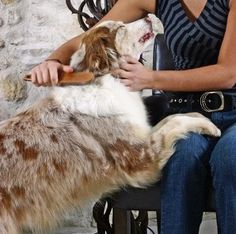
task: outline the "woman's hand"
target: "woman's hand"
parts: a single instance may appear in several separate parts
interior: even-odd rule
[[[47,86],[54,85],[58,83],[59,75],[58,75],[60,71],[62,71],[68,73],[73,72],[73,68],[67,65],[64,65],[59,62],[60,61],[52,60],[47,60],[49,61],[45,61],[40,64],[32,69],[31,73],[31,77],[32,83],[36,85],[37,86]]]
[[[136,59],[131,57],[132,56],[125,56],[124,58],[124,62],[121,63],[119,69],[114,70],[113,75],[120,78],[122,83],[126,85],[126,86],[130,88],[130,90],[135,91],[141,90],[145,88],[152,88],[153,84],[153,72],[152,70],[145,67],[137,60]]]

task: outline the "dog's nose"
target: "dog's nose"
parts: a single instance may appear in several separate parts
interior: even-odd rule
[[[147,16],[146,18],[145,16],[145,21],[149,23],[151,23],[151,20],[149,16]]]

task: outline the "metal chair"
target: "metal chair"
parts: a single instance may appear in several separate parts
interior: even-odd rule
[[[69,9],[72,13],[73,14],[77,14],[79,24],[84,31],[86,31],[97,23],[113,6],[117,0],[84,0],[80,1],[78,0],[76,5],[76,1],[68,0],[66,0],[66,4]]]

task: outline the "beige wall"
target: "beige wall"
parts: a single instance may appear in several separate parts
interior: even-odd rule
[[[56,48],[64,42],[76,35],[82,32],[82,31],[77,21],[77,17],[70,12],[66,5],[64,0],[0,0],[0,104],[1,108],[0,115],[0,120],[5,118],[14,113],[16,109],[24,103],[31,103],[36,97],[37,99],[39,93],[45,93],[45,88],[36,89],[30,85],[27,85],[21,81],[23,74],[44,59]]]
[[[28,105],[38,98],[46,93],[46,88],[36,88],[32,85],[21,81],[23,74],[47,57],[52,51],[64,42],[76,35],[82,32],[82,31],[77,21],[77,17],[70,12],[66,5],[64,0],[0,0],[0,120],[5,119],[14,114],[17,110],[22,108],[24,105]],[[67,224],[78,226],[91,226],[91,206],[82,210],[78,210],[65,218]]]

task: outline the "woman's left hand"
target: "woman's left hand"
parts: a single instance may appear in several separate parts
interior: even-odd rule
[[[136,91],[141,90],[145,88],[152,88],[153,78],[153,71],[143,66],[139,61],[134,58],[130,56],[125,56],[123,57],[124,61],[120,64],[120,68],[114,70],[113,75],[120,78],[122,83],[128,87],[131,89],[129,90]]]

